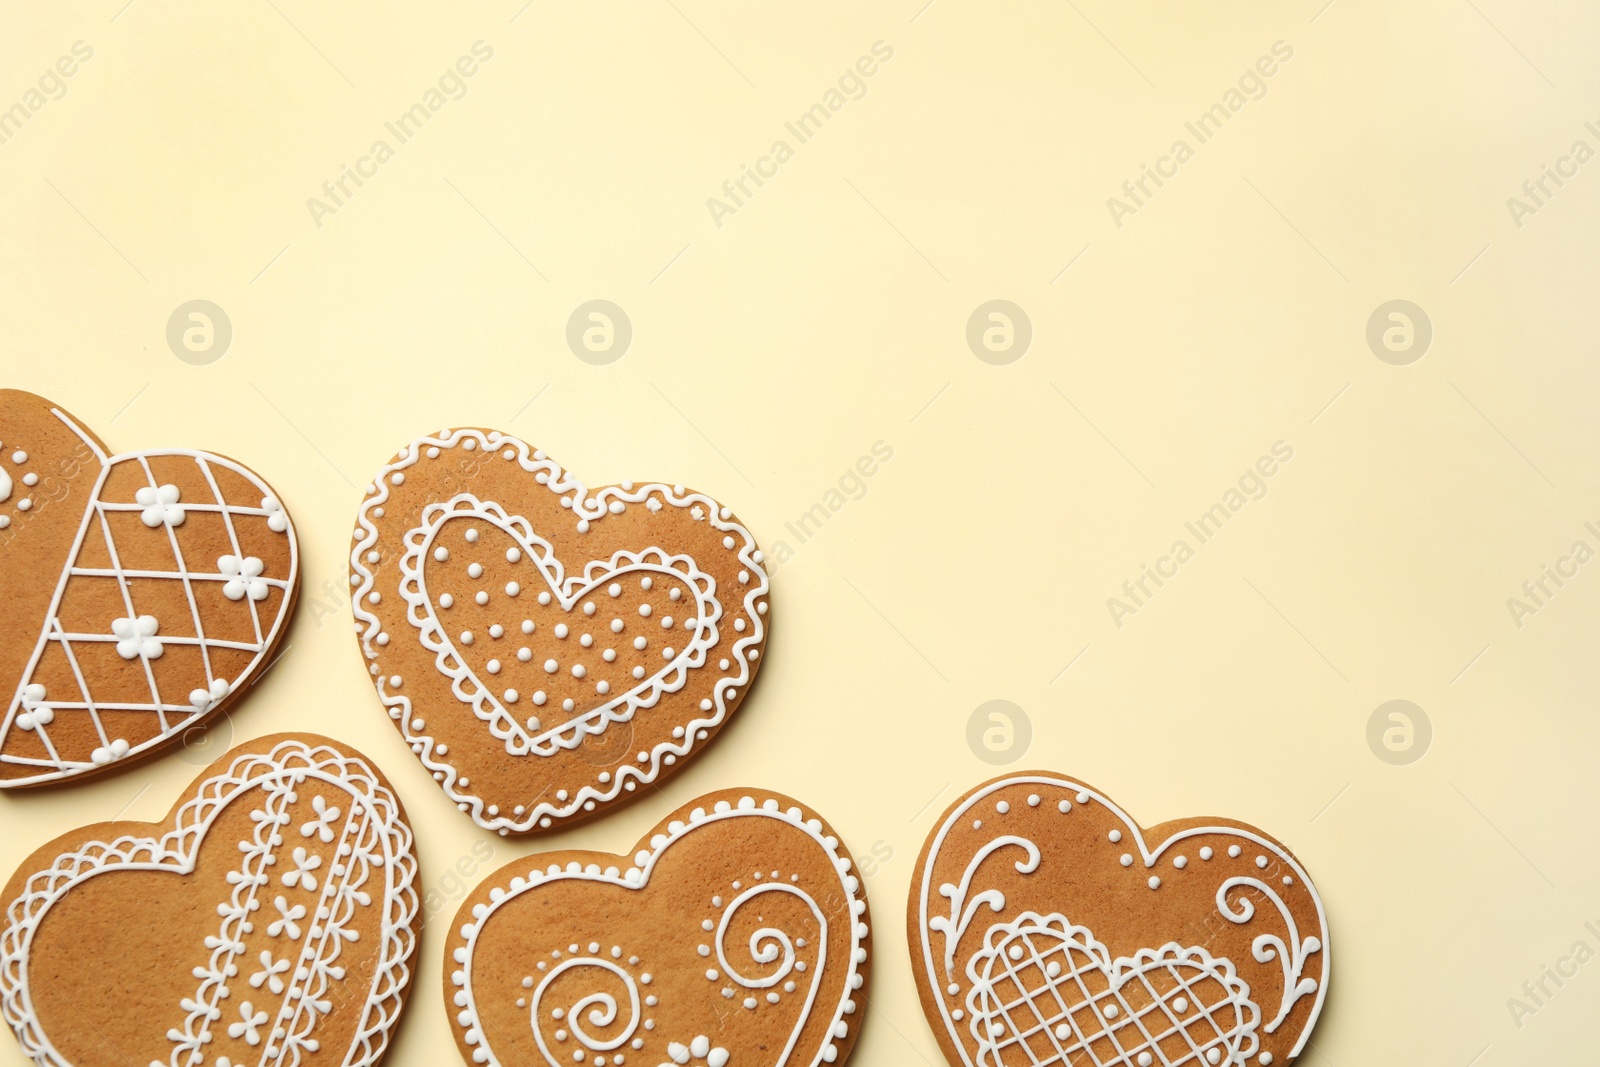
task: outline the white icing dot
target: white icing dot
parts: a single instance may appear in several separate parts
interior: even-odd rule
[[[1149,889],[1155,890],[1159,888],[1161,884],[1161,879],[1157,876],[1151,876],[1148,880]]]
[[[1267,857],[1263,855],[1258,855],[1255,860],[1256,867],[1263,869],[1267,867],[1268,863]]]
[[[515,547],[506,549],[505,557],[508,562],[515,563],[520,561],[521,557],[521,550]]]
[[[17,505],[18,510],[26,512],[32,508],[32,502],[30,498],[22,498]]]
[[[1041,797],[1036,794],[1032,794],[1027,798],[1027,802],[1030,807],[1038,807],[1041,802]]]
[[[1182,869],[1186,867],[1188,862],[1187,856],[1179,855],[1173,861],[1173,866],[1178,869]]]
[[[1058,811],[1064,814],[1071,812],[1071,800],[1063,799],[1058,804]]]
[[[648,617],[652,612],[652,607],[648,603],[639,605],[638,613],[644,617]]]
[[[674,618],[670,615],[661,617],[660,624],[663,629],[668,629],[672,627],[674,623]]]
[[[607,587],[607,591],[610,596],[614,598],[620,596],[622,590],[620,583],[613,582]]]
[[[548,606],[551,602],[551,594],[547,591],[542,591],[538,596],[538,603],[542,606]]]
[[[1107,1018],[1116,1018],[1119,1013],[1119,1007],[1114,1003],[1105,1005],[1104,1013]]]
[[[636,650],[644,650],[647,646],[647,641],[642,635],[634,639],[633,646]]]
[[[487,604],[489,600],[489,594],[485,591],[480,591],[476,593],[474,598],[475,602],[481,606]]]
[[[467,569],[468,576],[475,579],[481,577],[483,573],[483,568],[481,564],[477,562],[472,562]]]
[[[24,451],[18,450],[12,454],[12,462],[19,465],[25,463],[28,458],[28,453]]]
[[[554,658],[545,660],[544,667],[546,673],[554,674],[559,668],[558,662]]]
[[[1124,853],[1119,859],[1120,864],[1124,867],[1128,867],[1132,865],[1133,859],[1130,854]]]
[[[1007,801],[1001,800],[996,806],[997,812],[1003,815],[1009,813],[1010,809],[1010,805]]]
[[[507,689],[504,694],[504,701],[509,704],[517,702],[519,695],[517,690],[513,688],[514,689]]]
[[[733,549],[735,545],[735,539],[731,536],[725,536],[723,540],[723,545],[725,549]]]
[[[1230,858],[1236,858],[1240,856],[1242,851],[1241,847],[1237,845],[1231,845],[1228,850],[1228,854]]]
[[[1122,837],[1121,831],[1113,829],[1108,835],[1109,841],[1113,843],[1117,843],[1121,841]]]
[[[450,593],[444,593],[437,599],[442,608],[448,609],[452,607],[454,603],[454,598]]]
[[[433,554],[435,560],[441,562],[446,561],[449,557],[448,549],[443,546],[439,546],[435,550]]]
[[[464,535],[466,541],[470,543],[474,543],[478,541],[479,537],[479,531],[475,528],[469,528]],[[468,447],[471,447],[469,442]]]
[[[576,664],[571,669],[571,673],[573,677],[581,679],[586,676],[586,668],[581,664]]]
[[[532,634],[535,629],[535,624],[530,620],[523,620],[521,627],[522,634]]]
[[[520,587],[519,583],[513,581],[506,584],[505,589],[506,596],[515,597],[520,593]]]
[[[619,618],[614,618],[610,624],[610,628],[613,633],[620,633],[624,628],[624,622]]]
[[[1208,861],[1213,858],[1214,853],[1212,849],[1208,846],[1204,846],[1199,851],[1200,858],[1204,861]]]
[[[533,703],[537,706],[543,706],[547,701],[547,697],[544,691],[540,690],[535,692],[532,698]]]
[[[487,664],[487,671],[491,674],[498,674],[501,668],[501,662],[497,659],[490,659]]]
[[[497,639],[502,637],[504,633],[504,628],[499,624],[492,624],[489,628],[489,633],[491,637]]]
[[[567,637],[570,631],[566,623],[558,623],[554,629],[554,635],[559,639],[563,639]]]
[[[461,643],[465,645],[473,644],[474,636],[471,631],[463,631],[460,636]]]
[[[532,650],[527,647],[518,648],[517,657],[520,662],[529,662],[532,658]]]
[[[403,484],[405,480],[404,474],[400,472],[396,472],[391,475],[390,481],[393,485],[398,486]]]
[[[647,591],[651,589],[653,585],[653,578],[646,576],[641,579],[641,588]]]

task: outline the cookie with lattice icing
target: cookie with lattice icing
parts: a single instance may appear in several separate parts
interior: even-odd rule
[[[764,790],[730,789],[699,797],[663,820],[628,856],[572,851],[532,854],[493,873],[465,899],[447,935],[443,989],[460,1053],[472,1066],[606,1067],[682,1065],[689,1067],[815,1067],[846,1062],[866,1016],[871,937],[866,897],[848,850],[820,817],[792,799]]]
[[[0,1004],[26,1055],[38,1065],[97,1067],[329,1063],[370,1067],[381,1059],[406,1001],[421,924],[414,843],[403,809],[384,777],[364,756],[324,737],[284,734],[241,744],[205,770],[162,823],[102,822],[60,837],[30,854],[5,886],[0,936]]]
[[[299,569],[296,533],[280,498],[258,475],[227,457],[181,448],[115,453],[66,411],[30,393],[0,389],[0,606],[12,632],[0,645],[0,695],[6,702],[0,725],[0,788],[45,784],[94,774],[174,744],[222,712],[264,673],[284,632],[297,594]]]
[[[1259,829],[1229,819],[1187,818],[1144,829],[1098,790],[1062,775],[1040,772],[1003,775],[972,790],[945,810],[919,856],[908,907],[908,932],[914,973],[927,1019],[952,1067],[1200,1067],[1288,1064],[1301,1054],[1324,1003],[1329,975],[1328,923],[1320,898],[1304,867],[1285,847]]]
[[[453,802],[481,826],[504,833],[537,832],[569,824],[631,798],[642,786],[657,785],[705,747],[741,705],[757,672],[768,632],[768,581],[755,539],[726,506],[683,486],[628,482],[592,490],[542,452],[505,433],[456,428],[414,440],[378,472],[360,508],[351,557],[352,596],[360,645],[382,704],[409,745]]]

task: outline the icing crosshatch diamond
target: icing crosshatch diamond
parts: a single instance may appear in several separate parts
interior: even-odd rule
[[[155,450],[110,454],[101,441],[61,409],[32,394],[0,390],[0,468],[7,471],[0,498],[0,599],[27,636],[0,649],[0,687],[8,702],[0,726],[0,788],[42,784],[91,774],[177,742],[245,692],[261,676],[285,630],[299,587],[297,535],[277,494],[253,472],[226,457],[192,450]]]

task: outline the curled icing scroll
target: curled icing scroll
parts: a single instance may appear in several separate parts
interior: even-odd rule
[[[1319,983],[1313,978],[1302,976],[1308,957],[1323,947],[1317,936],[1307,936],[1303,941],[1299,938],[1297,925],[1290,911],[1276,891],[1260,879],[1240,876],[1227,879],[1219,888],[1216,899],[1220,913],[1231,922],[1242,925],[1251,921],[1255,914],[1255,904],[1241,891],[1231,903],[1228,899],[1229,891],[1250,889],[1261,893],[1274,905],[1285,925],[1288,943],[1276,934],[1266,933],[1257,936],[1252,943],[1252,952],[1257,962],[1268,963],[1275,959],[1280,960],[1284,977],[1283,996],[1278,1013],[1263,1029],[1270,1034],[1279,1027],[1299,999],[1316,991]]]

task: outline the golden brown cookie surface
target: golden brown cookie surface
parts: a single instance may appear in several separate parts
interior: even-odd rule
[[[115,454],[62,409],[33,394],[0,389],[0,606],[12,632],[0,646],[0,686],[7,703],[0,729],[0,788],[50,783],[93,774],[178,742],[185,733],[224,711],[264,671],[285,631],[298,588],[299,568],[296,534],[278,495],[257,475],[228,458],[200,451],[165,449]]]
[[[630,857],[584,852],[531,854],[488,877],[463,903],[447,938],[444,991],[460,1051],[469,1065],[654,1065],[807,1067],[846,1061],[865,1018],[870,939],[868,905],[848,852],[820,817],[791,799],[766,791],[734,788],[703,796],[666,818]]]
[[[640,786],[658,783],[706,745],[740,706],[758,669],[767,634],[767,579],[755,540],[725,506],[680,486],[632,482],[590,490],[541,451],[496,430],[455,429],[414,440],[378,473],[360,510],[351,559],[353,600],[360,642],[381,701],[407,741],[450,798],[481,826],[507,833],[535,832],[575,821],[630,798]]]
[[[0,1001],[25,1053],[37,1063],[91,1065],[327,1062],[370,1067],[381,1058],[406,998],[420,924],[413,839],[403,811],[382,775],[361,755],[323,737],[284,734],[242,744],[205,770],[163,823],[102,823],[65,835],[35,851],[8,881],[0,933]]]
[[[977,787],[946,810],[919,857],[908,907],[908,928],[913,966],[925,1013],[950,1063],[967,1067],[1102,1067],[1200,1067],[1287,1064],[1300,1054],[1325,1000],[1329,971],[1327,919],[1309,875],[1287,849],[1256,828],[1228,820],[1184,819],[1143,830],[1106,796],[1068,777],[1041,772],[1007,775]]]

